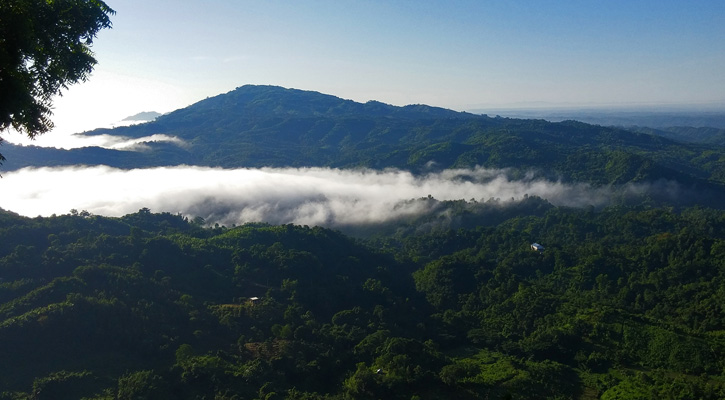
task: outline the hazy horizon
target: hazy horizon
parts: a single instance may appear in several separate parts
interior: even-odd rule
[[[443,3],[432,1],[408,2],[348,2],[316,1],[300,3],[235,1],[231,2],[154,1],[107,2],[117,13],[111,17],[114,28],[101,31],[92,45],[98,64],[88,82],[72,86],[55,100],[55,131],[45,136],[74,133],[105,126],[142,111],[168,112],[246,84],[266,84],[316,91],[361,102],[375,100],[394,105],[425,104],[462,111],[483,108],[490,110],[540,104],[549,106],[678,105],[725,103],[725,41],[715,39],[725,37],[725,2],[710,0],[693,3],[665,3],[656,1],[536,3],[517,1],[485,3],[474,1]],[[14,135],[3,135],[12,142]]]

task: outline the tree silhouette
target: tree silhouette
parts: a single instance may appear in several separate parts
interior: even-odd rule
[[[3,0],[0,4],[0,131],[12,127],[32,138],[52,129],[52,97],[72,84],[86,80],[97,62],[90,48],[93,40],[101,29],[111,27],[109,16],[116,13],[101,0]]]

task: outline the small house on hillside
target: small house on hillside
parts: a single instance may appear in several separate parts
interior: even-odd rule
[[[540,244],[536,243],[532,243],[531,245],[531,249],[538,252],[543,252],[544,248],[545,247]]]

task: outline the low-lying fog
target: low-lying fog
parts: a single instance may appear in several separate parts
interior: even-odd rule
[[[68,213],[71,209],[84,210],[96,215],[119,216],[135,212],[145,207],[154,212],[169,212],[190,217],[203,217],[209,224],[217,223],[229,226],[247,222],[290,223],[333,227],[343,225],[385,222],[403,216],[425,212],[425,202],[412,202],[408,200],[430,196],[438,200],[472,200],[483,201],[498,197],[502,204],[520,200],[527,194],[541,197],[556,205],[580,207],[606,205],[613,197],[614,187],[595,187],[585,184],[565,184],[531,176],[517,180],[511,179],[507,171],[478,168],[471,170],[451,170],[420,176],[403,171],[344,170],[324,168],[306,168],[222,169],[186,166],[162,168],[124,170],[100,166],[89,167],[28,168],[4,173],[0,183],[0,208],[31,217]],[[640,193],[656,189],[651,185],[629,185],[625,191]],[[675,192],[679,189],[675,183],[658,183],[656,190]]]
[[[36,139],[31,139],[16,134],[8,138],[8,142],[25,146],[52,147],[60,149],[73,149],[85,147],[99,147],[109,149],[132,151],[143,150],[146,142],[169,142],[177,145],[183,147],[187,145],[184,141],[176,137],[163,134],[159,134],[138,138],[129,138],[121,136],[106,134],[93,135],[83,134],[67,134],[40,136]]]

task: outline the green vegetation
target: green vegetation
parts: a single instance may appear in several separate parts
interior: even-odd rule
[[[8,171],[26,166],[87,165],[103,164],[123,168],[175,165],[197,165],[229,168],[250,167],[272,167],[397,168],[418,173],[454,168],[471,168],[478,166],[509,169],[514,177],[522,177],[533,171],[548,179],[604,185],[638,182],[674,181],[699,192],[708,191],[713,198],[720,199],[725,193],[725,150],[720,146],[678,142],[663,137],[571,121],[552,123],[541,120],[494,118],[421,105],[397,107],[376,102],[358,103],[319,93],[268,86],[243,86],[231,92],[204,100],[190,106],[159,117],[151,123],[112,129],[101,129],[88,133],[138,138],[160,133],[177,137],[185,142],[185,146],[168,143],[148,143],[148,151],[136,152],[94,148],[63,150],[16,146],[8,146],[7,154],[13,157],[4,165]],[[704,201],[701,196],[698,204],[715,205],[717,200]]]
[[[0,5],[0,131],[11,127],[32,137],[49,131],[54,126],[50,118],[52,111],[52,98],[70,85],[87,80],[97,61],[90,49],[93,40],[100,30],[111,27],[109,16],[116,13],[101,0],[83,1],[51,0],[4,0]]]
[[[531,170],[555,180],[617,186],[616,198],[606,209],[559,208],[533,195],[508,204],[497,199],[439,201],[431,197],[409,200],[424,203],[427,213],[377,225],[345,226],[345,233],[316,227],[256,224],[233,227],[205,227],[203,220],[144,210],[119,218],[98,217],[85,211],[44,218],[25,218],[0,209],[0,392],[0,399],[438,399],[548,399],[725,398],[725,213],[722,208],[725,179],[723,147],[678,143],[661,137],[569,121],[558,123],[485,117],[424,106],[395,107],[376,102],[361,104],[317,93],[249,85],[137,126],[94,132],[139,137],[165,132],[185,140],[189,147],[156,142],[148,152],[123,152],[93,148],[66,150],[9,147],[28,165],[106,164],[125,168],[186,164],[232,167],[297,166],[400,168],[420,173],[448,168],[506,168],[511,179],[524,178]],[[657,198],[657,189],[642,195],[626,192],[636,184],[665,187],[675,181],[682,187],[682,196]],[[534,241],[546,246],[542,253],[529,248]]]
[[[725,129],[721,128],[707,127],[675,126],[664,128],[632,127],[628,129],[636,132],[655,135],[665,137],[674,140],[683,142],[707,144],[721,146],[725,146]]]
[[[496,213],[481,205],[453,201],[447,204],[454,219],[476,221],[415,230],[427,217],[356,239],[321,227],[253,225],[207,228],[177,215],[152,213],[147,209],[119,218],[104,218],[83,212],[45,218],[25,218],[2,210],[0,216],[0,399],[238,399],[387,398],[632,399],[636,398],[717,399],[725,398],[725,212],[706,208],[612,207],[599,211],[553,207],[541,199],[528,198],[512,213]],[[542,253],[531,251],[529,244],[535,241],[547,246]]]

